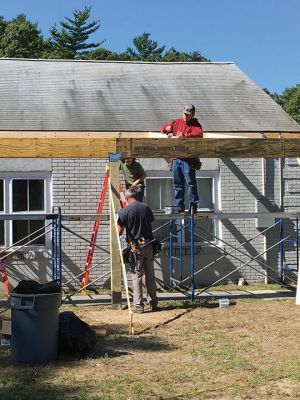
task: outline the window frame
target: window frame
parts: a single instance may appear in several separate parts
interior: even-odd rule
[[[1,178],[0,176],[0,180],[3,181],[3,210],[0,210],[0,214],[4,214],[5,212],[5,182],[4,178]],[[0,248],[3,248],[5,245],[5,221],[0,221],[2,225],[3,222],[4,235],[3,236],[4,244],[0,243]]]
[[[220,178],[220,174],[219,170],[207,170],[201,171],[201,170],[196,172],[196,179],[201,179],[208,178],[212,179],[212,202],[214,206],[213,211],[216,212],[221,212],[221,193]],[[203,242],[194,242],[196,247],[210,247],[221,246],[221,241],[217,239],[221,237],[221,224],[219,218],[213,219],[214,225],[214,236],[217,236],[210,241],[214,244],[211,244],[205,241]],[[172,179],[172,175],[171,172],[165,171],[157,171],[153,170],[151,171],[147,171],[146,185],[145,190],[145,196],[147,196],[147,179]],[[182,242],[184,247],[190,247],[190,242],[185,241],[185,234]],[[213,209],[202,208],[198,208],[199,211],[209,211]],[[176,247],[179,247],[179,243],[172,244]],[[164,246],[169,245],[165,241]]]
[[[51,172],[0,172],[0,178],[4,183],[4,214],[10,214],[14,215],[23,214],[46,214],[51,212],[52,204],[52,176]],[[44,211],[13,211],[13,180],[44,180]],[[2,248],[10,247],[13,243],[13,220],[4,220],[4,246],[0,246]],[[40,248],[44,250],[51,248],[51,235],[47,234],[45,238],[45,244],[30,244],[25,246],[26,250],[35,249],[35,250]],[[17,249],[21,247],[17,245],[10,248],[12,249]]]

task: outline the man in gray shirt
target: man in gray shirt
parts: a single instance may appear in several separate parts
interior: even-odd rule
[[[125,195],[127,199],[127,206],[118,212],[118,225],[119,235],[123,235],[124,227],[126,230],[126,237],[130,244],[136,261],[130,264],[133,282],[133,306],[134,304],[133,312],[138,313],[144,313],[144,308],[142,282],[143,273],[145,276],[145,281],[148,293],[151,300],[150,303],[152,311],[157,311],[157,304],[158,302],[156,294],[157,289],[155,280],[154,265],[153,237],[151,224],[154,219],[153,214],[149,206],[136,200],[137,194],[135,189],[130,188],[126,190]]]

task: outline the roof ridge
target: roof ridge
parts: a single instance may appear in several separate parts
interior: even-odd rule
[[[128,64],[139,64],[162,65],[185,65],[198,64],[196,65],[207,64],[209,65],[214,64],[234,64],[234,61],[223,61],[215,62],[217,61],[211,62],[207,61],[179,62],[161,62],[163,61],[157,62],[140,61],[106,60],[82,60],[60,59],[45,59],[23,58],[0,58],[0,62],[3,61],[16,61],[39,62],[53,62],[60,63],[64,62],[68,63],[106,63],[111,64],[109,63],[123,64],[121,63]]]

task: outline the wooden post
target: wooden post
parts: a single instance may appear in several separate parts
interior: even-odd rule
[[[300,272],[298,269],[297,287],[296,290],[296,305],[300,305],[300,273],[298,272]]]
[[[119,250],[119,241],[114,224],[114,218],[110,218],[110,250],[111,282],[111,286],[112,308],[120,308],[122,303],[122,293],[121,284],[122,268]],[[114,212],[119,210],[120,206],[119,191],[120,182],[119,173],[119,167],[120,153],[109,153],[109,164],[110,180],[109,189],[111,194],[110,196],[110,211],[111,217]],[[112,200],[114,204],[112,206]]]
[[[123,281],[126,294],[126,297],[129,315],[129,334],[132,335],[134,334],[133,323],[133,314],[131,308],[129,292],[128,287],[127,277],[125,264],[123,258],[121,246],[120,241],[118,237],[118,232],[117,221],[114,207],[114,203],[112,197],[112,192],[110,192],[111,203],[112,207],[112,212],[113,225],[116,233],[118,246],[119,253],[120,257],[123,276]]]

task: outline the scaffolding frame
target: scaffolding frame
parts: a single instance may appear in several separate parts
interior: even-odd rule
[[[296,261],[297,265],[292,272],[299,272],[299,221],[300,213],[290,212],[262,213],[224,213],[200,212],[194,215],[165,214],[161,212],[154,213],[155,219],[166,220],[159,227],[155,229],[153,233],[169,225],[169,236],[164,239],[169,239],[169,286],[163,285],[169,289],[178,291],[184,294],[188,299],[195,300],[204,292],[209,294],[209,289],[247,265],[266,277],[268,269],[278,275],[278,279],[269,275],[269,279],[281,285],[285,285],[287,279],[292,283],[298,283],[290,276],[283,276],[284,261],[284,244],[291,242],[296,244]],[[26,238],[35,237],[19,246],[17,242],[1,251],[1,260],[3,261],[15,253],[23,249],[38,238],[51,233],[51,259],[52,269],[51,273],[52,279],[57,279],[61,281],[64,290],[72,281],[76,281],[84,274],[85,270],[63,283],[63,264],[62,259],[63,237],[63,230],[88,243],[91,241],[63,224],[64,221],[95,221],[110,222],[110,214],[63,214],[58,207],[58,212],[49,214],[0,214],[0,220],[45,220],[45,226],[32,233],[25,238],[21,239],[22,243]],[[241,218],[242,215],[246,219],[261,217],[276,217],[275,223],[238,245],[234,246],[202,228],[206,236],[202,236],[194,230],[196,220],[211,219],[228,219]],[[229,273],[221,277],[205,288],[198,290],[195,279],[197,275],[228,256],[230,256],[242,264]],[[248,243],[279,224],[279,240],[263,252],[258,254],[254,257],[245,252],[241,248]],[[204,266],[195,266],[195,237],[198,237],[210,245],[218,248],[223,254]],[[190,234],[190,267],[188,276],[183,278],[183,242],[182,237],[184,230],[188,230]],[[280,265],[277,269],[257,259],[263,254],[276,247],[279,246]],[[291,235],[284,236],[284,219],[295,219],[295,230],[294,235],[295,239],[291,239]],[[108,254],[108,256],[90,267],[93,269],[102,265],[110,259],[110,251],[96,244],[96,248]],[[87,284],[85,288],[89,289],[97,282],[110,275],[112,271],[107,271]],[[212,240],[207,240],[207,234],[228,246],[232,249],[228,251],[218,245]],[[174,256],[174,237],[179,238],[179,257]],[[79,292],[82,288],[77,289],[71,294],[66,293],[65,301],[71,301],[72,296]],[[178,262],[180,279],[176,280],[173,275],[175,270],[176,262]],[[264,272],[250,264],[255,261],[265,268]],[[250,259],[246,262],[232,253],[238,252],[240,256],[245,256]]]

